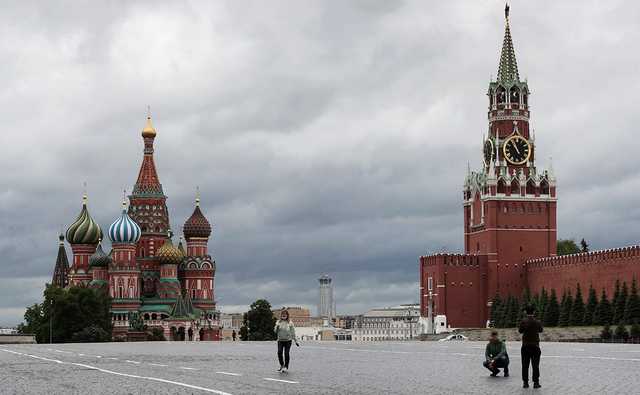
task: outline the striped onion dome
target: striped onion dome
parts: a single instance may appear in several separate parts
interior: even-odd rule
[[[89,263],[89,267],[108,267],[112,260],[110,256],[105,253],[102,247],[101,243],[99,243],[95,253],[90,256]]]
[[[93,219],[90,215],[87,208],[87,195],[84,193],[81,212],[73,223],[69,227],[66,232],[66,238],[70,244],[97,244],[103,235],[100,227]]]
[[[156,255],[160,260],[161,264],[179,264],[184,258],[184,253],[178,248],[173,245],[170,235],[169,237],[162,246],[161,246]]]
[[[126,202],[123,200],[123,208],[121,217],[114,221],[109,228],[109,237],[113,243],[137,243],[141,236],[141,229],[135,221],[128,216],[126,209]]]

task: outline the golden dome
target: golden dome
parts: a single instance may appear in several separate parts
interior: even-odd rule
[[[150,114],[147,118],[145,126],[142,131],[142,136],[145,137],[150,137],[152,138],[156,136],[156,131],[152,124]]]
[[[161,246],[156,255],[160,260],[161,264],[179,264],[184,258],[183,252],[179,249],[173,246],[171,239],[172,238],[168,238],[166,242]]]

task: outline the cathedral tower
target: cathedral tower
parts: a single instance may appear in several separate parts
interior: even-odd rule
[[[87,286],[92,279],[92,275],[89,272],[89,262],[90,256],[94,253],[99,242],[102,237],[102,232],[99,226],[90,215],[87,208],[87,196],[86,192],[83,196],[81,212],[73,223],[68,228],[66,234],[66,240],[70,243],[73,254],[73,260],[72,265],[69,271],[69,285],[74,286]]]
[[[202,212],[200,208],[199,192],[195,202],[195,207],[192,215],[188,218],[183,227],[183,231],[187,244],[187,255],[180,267],[179,273],[183,288],[188,293],[188,297],[192,300],[194,306],[203,310],[209,314],[215,310],[214,289],[215,264],[208,252],[208,241],[212,231],[211,225]]]
[[[477,172],[468,171],[464,185],[464,210],[465,254],[488,255],[488,294],[491,298],[497,292],[506,295],[520,296],[526,285],[524,261],[529,258],[550,256],[556,254],[556,180],[551,170],[540,170],[536,164],[535,137],[530,125],[529,97],[530,93],[527,82],[520,79],[510,29],[508,5],[505,9],[505,32],[496,80],[490,82],[488,92],[488,128],[486,137],[483,142],[482,169]]]
[[[112,260],[109,270],[109,292],[112,299],[112,311],[137,311],[141,304],[140,293],[140,268],[136,258],[136,243],[141,239],[141,228],[127,215],[126,202],[123,200],[121,216],[113,222],[109,228],[109,237],[112,242]]]
[[[142,134],[144,145],[144,154],[138,177],[133,189],[132,193],[129,197],[130,203],[128,214],[141,227],[142,235],[136,249],[136,255],[139,259],[143,284],[142,295],[150,297],[156,296],[157,291],[156,287],[159,280],[160,263],[156,256],[159,249],[165,241],[170,227],[165,195],[158,177],[154,161],[154,140],[156,136],[156,131],[152,124],[151,117],[148,115]]]

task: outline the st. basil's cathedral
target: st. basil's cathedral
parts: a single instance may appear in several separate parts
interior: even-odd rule
[[[148,115],[142,134],[144,145],[144,154],[138,177],[129,199],[129,206],[123,198],[121,215],[109,226],[107,235],[111,241],[112,249],[108,254],[102,247],[103,231],[89,214],[85,192],[80,213],[66,231],[66,239],[73,253],[73,259],[69,267],[64,242],[65,237],[61,233],[58,255],[51,284],[60,287],[77,286],[106,289],[112,301],[111,310],[114,337],[125,336],[132,325],[131,321],[142,322],[149,328],[161,328],[166,338],[174,340],[219,340],[219,318],[214,297],[214,281],[216,265],[208,251],[208,242],[213,228],[199,207],[199,194],[196,198],[194,212],[183,224],[183,233],[186,244],[186,251],[181,239],[177,247],[173,244],[165,193],[158,177],[154,161],[154,142],[156,131]]]

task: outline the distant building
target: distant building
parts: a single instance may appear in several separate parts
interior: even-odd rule
[[[220,316],[220,322],[221,336],[220,334],[222,340],[231,340],[232,338],[233,331],[235,331],[238,338],[239,338],[239,331],[243,321],[243,313],[222,313]]]
[[[292,307],[283,307],[280,309],[272,309],[273,316],[279,320],[282,309],[286,309],[289,313],[290,319],[296,327],[303,327],[312,326],[310,310],[299,306]]]
[[[344,316],[337,316],[334,320],[334,325],[336,328],[345,329],[351,329],[354,327],[357,317],[358,316],[350,315],[346,315]]]
[[[352,331],[352,339],[355,341],[391,341],[416,339],[421,333],[418,322],[420,315],[420,304],[410,304],[386,308],[373,309],[356,318],[354,327]]]
[[[332,280],[329,276],[323,275],[318,279],[319,283],[319,297],[318,312],[318,316],[327,318],[331,320],[335,318],[335,305],[333,289]]]

